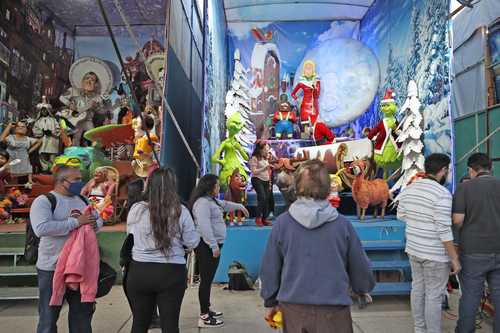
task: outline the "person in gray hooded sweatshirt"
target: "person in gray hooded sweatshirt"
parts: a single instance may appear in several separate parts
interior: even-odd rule
[[[350,222],[333,208],[327,200],[330,190],[330,180],[327,169],[320,160],[311,160],[302,164],[295,174],[295,184],[297,199],[290,207],[289,211],[279,216],[273,227],[262,262],[260,277],[262,282],[261,295],[265,302],[266,311],[265,318],[271,320],[277,311],[282,310],[285,333],[305,332],[344,333],[353,332],[350,308],[351,303],[350,290],[360,295],[369,293],[375,284],[369,261],[358,237]]]

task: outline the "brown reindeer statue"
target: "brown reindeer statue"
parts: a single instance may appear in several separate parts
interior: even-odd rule
[[[355,178],[352,184],[352,192],[354,200],[357,205],[357,215],[362,221],[365,217],[366,209],[370,206],[376,206],[380,205],[381,209],[381,218],[383,219],[385,215],[385,211],[389,198],[389,188],[386,181],[382,179],[369,180],[365,178],[365,170],[367,166],[364,160],[357,159],[351,163],[351,168],[355,176]],[[374,217],[377,218],[378,209],[374,207]]]

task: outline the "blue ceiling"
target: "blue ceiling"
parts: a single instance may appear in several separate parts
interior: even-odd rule
[[[224,0],[224,4],[226,15],[227,23],[244,22],[267,22],[290,21],[323,20],[361,20],[371,5],[373,4],[374,0],[339,0],[335,1],[323,0],[303,0],[299,1],[293,0]]]

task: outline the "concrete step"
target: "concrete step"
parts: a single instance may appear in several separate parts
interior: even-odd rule
[[[23,276],[36,276],[37,274],[36,267],[34,266],[0,266],[0,277]]]
[[[0,287],[0,300],[24,300],[37,299],[39,298],[38,293],[38,287]]]
[[[370,294],[375,296],[380,295],[406,295],[410,294],[411,288],[411,282],[378,282],[373,290]]]
[[[373,260],[371,261],[372,265],[372,270],[376,271],[383,270],[394,270],[405,269],[410,267],[410,264],[408,260],[391,260],[383,261],[377,260]]]

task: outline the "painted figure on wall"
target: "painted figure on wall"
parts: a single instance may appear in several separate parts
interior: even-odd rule
[[[244,164],[248,159],[248,155],[236,138],[236,136],[241,130],[243,126],[243,121],[241,116],[237,111],[227,119],[226,126],[228,133],[228,138],[223,141],[215,152],[212,157],[212,163],[216,163],[222,165],[222,170],[220,171],[219,180],[221,186],[224,190],[227,189],[227,182],[235,169],[239,169],[240,175],[246,179],[248,178],[243,162]]]
[[[257,41],[254,46],[251,57],[251,63],[250,67],[252,78],[249,94],[251,98],[251,108],[254,114],[253,120],[257,129],[257,137],[262,139],[262,135],[267,135],[264,124],[268,117],[274,113],[279,99],[280,77],[280,54],[277,46],[273,41],[273,33],[269,32],[265,33],[261,30],[257,28],[252,28],[252,34]]]
[[[291,95],[296,101],[298,98],[297,94],[301,89],[303,93],[302,101],[300,107],[300,119],[303,126],[314,125],[319,114],[320,80],[316,73],[316,64],[311,60],[305,60],[303,67],[303,72],[299,82],[292,91]]]

